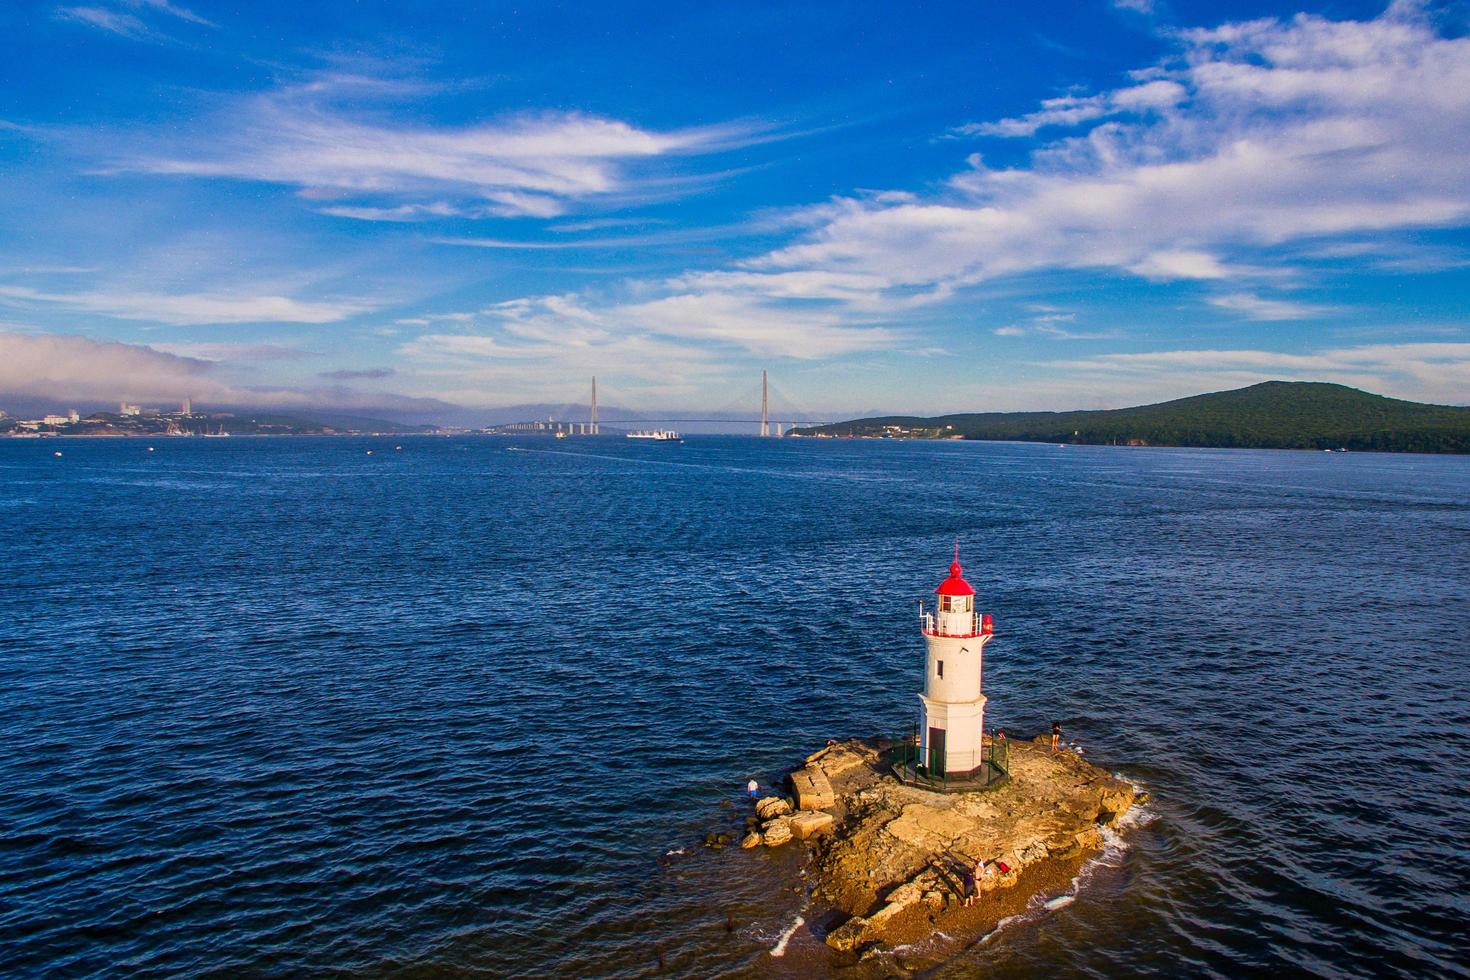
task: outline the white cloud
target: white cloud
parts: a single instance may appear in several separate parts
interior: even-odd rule
[[[994,335],[1004,337],[1017,337],[1026,335],[1027,331],[1023,328],[1015,325],[1008,325],[993,330]]]
[[[637,180],[631,168],[643,161],[722,150],[752,136],[750,128],[732,125],[658,132],[613,119],[564,110],[530,113],[460,126],[437,126],[386,119],[380,103],[421,89],[408,83],[343,74],[320,74],[307,82],[249,98],[184,140],[155,138],[142,147],[114,154],[116,171],[257,181],[297,187],[307,199],[333,199],[321,212],[360,220],[401,221],[441,217],[554,217],[586,199],[634,193]]]
[[[1336,307],[1277,299],[1267,299],[1246,292],[1211,297],[1208,301],[1211,305],[1241,314],[1250,319],[1260,321],[1283,321],[1317,319],[1339,312]]]
[[[630,364],[623,356],[631,344],[640,356],[654,346],[684,362],[710,363],[720,349],[770,356],[809,359],[890,347],[898,336],[889,329],[856,324],[838,308],[799,308],[739,292],[682,291],[643,301],[607,302],[591,306],[575,295],[534,297],[506,302],[474,312],[460,312],[413,318],[412,325],[455,324],[460,332],[426,334],[404,344],[399,352],[413,358],[460,356],[465,358],[564,363],[586,353],[620,363],[624,371],[652,379],[669,373],[664,363]]]
[[[302,301],[283,296],[224,293],[189,293],[171,294],[124,291],[93,291],[70,293],[45,292],[23,286],[0,286],[0,302],[54,304],[68,309],[123,319],[182,325],[270,322],[319,323],[335,322],[372,308],[360,301]]]
[[[1043,269],[1123,269],[1151,278],[1217,279],[1259,272],[1231,261],[1261,247],[1420,228],[1461,227],[1470,219],[1470,37],[1442,37],[1408,8],[1396,7],[1377,20],[1336,22],[1310,15],[1174,33],[1178,55],[1142,73],[1152,81],[1092,97],[1072,97],[1045,105],[1032,122],[1049,112],[1102,112],[1135,98],[1151,112],[1100,121],[1087,132],[1038,147],[1028,167],[990,169],[976,156],[939,196],[866,196],[841,199],[808,210],[803,238],[745,264],[752,271],[775,274],[833,274],[882,280],[884,290],[943,290]]]
[[[1154,281],[1189,279],[1209,280],[1227,278],[1231,272],[1213,256],[1202,252],[1179,249],[1153,252],[1129,267],[1129,271]]]

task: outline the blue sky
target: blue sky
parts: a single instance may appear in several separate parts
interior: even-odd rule
[[[1470,394],[1470,41],[1464,4],[1212,4],[1134,0],[1022,5],[762,4],[216,4],[145,0],[80,0],[79,4],[7,4],[0,24],[0,398],[172,401],[396,409],[577,401],[596,372],[607,401],[639,408],[728,408],[750,397],[767,367],[789,407],[824,413],[1117,407],[1277,378],[1337,381],[1403,397],[1464,404]]]

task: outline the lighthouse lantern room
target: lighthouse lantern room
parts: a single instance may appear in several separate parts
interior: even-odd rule
[[[982,651],[994,632],[990,615],[976,613],[974,589],[963,579],[957,544],[948,576],[935,591],[937,599],[933,612],[920,603],[921,628],[928,648],[924,689],[919,696],[922,705],[919,730],[922,762],[931,776],[965,777],[983,768],[983,723],[986,698],[982,692]]]

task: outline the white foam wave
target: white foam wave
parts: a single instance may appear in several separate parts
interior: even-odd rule
[[[1005,917],[999,920],[994,929],[979,939],[979,944],[983,944],[989,941],[1013,923],[1025,917],[1019,914]]]
[[[801,926],[805,924],[804,918],[798,914],[788,927],[781,933],[777,942],[771,951],[771,956],[778,958],[783,956],[790,939]]]

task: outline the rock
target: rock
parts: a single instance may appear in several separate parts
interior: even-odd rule
[[[920,803],[912,803],[905,807],[900,817],[887,825],[885,830],[901,843],[928,851],[941,851],[972,827],[972,822],[964,816],[949,809],[941,809]]]
[[[1111,826],[1132,807],[1135,800],[1135,793],[1132,785],[1122,780],[1109,779],[1104,786],[1099,803],[1098,821]]]
[[[881,924],[906,911],[922,900],[923,888],[917,881],[910,881],[900,886],[889,894],[887,903],[867,919],[870,925],[881,926]]]
[[[939,912],[945,907],[945,896],[939,891],[935,890],[925,891],[922,899],[925,905],[932,911]]]
[[[801,811],[790,818],[789,822],[791,830],[795,837],[801,840],[806,840],[817,835],[831,830],[835,822],[834,817],[829,813],[818,811]]]
[[[762,820],[770,820],[791,813],[792,809],[790,802],[783,797],[771,796],[759,800],[755,806],[756,815]]]
[[[797,808],[803,810],[822,810],[832,808],[836,803],[836,798],[827,775],[819,768],[809,766],[792,773],[790,778],[797,797]]]
[[[859,743],[846,742],[831,745],[808,757],[806,761],[808,767],[820,769],[829,779],[867,763],[871,753],[863,751]]]
[[[791,841],[793,834],[789,820],[783,816],[769,821],[763,825],[762,830],[763,841],[766,846],[779,846]]]
[[[742,849],[748,849],[761,846],[764,842],[763,836],[759,833],[753,831],[745,835],[741,842]]]
[[[715,840],[718,845],[724,845],[729,843],[731,839],[731,835],[728,833],[720,833]]]
[[[867,921],[861,917],[854,917],[828,933],[825,940],[830,947],[841,952],[850,952],[875,940]]]

